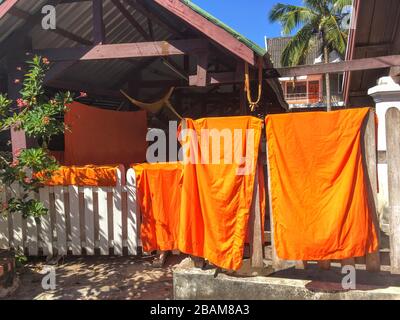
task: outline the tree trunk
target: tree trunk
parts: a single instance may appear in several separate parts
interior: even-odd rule
[[[326,98],[327,110],[328,112],[332,110],[331,105],[331,91],[330,78],[330,74],[328,73],[325,74],[326,90]],[[324,59],[326,64],[330,63],[329,62],[329,51],[327,46],[324,46]]]

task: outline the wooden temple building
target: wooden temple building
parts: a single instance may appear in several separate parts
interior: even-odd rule
[[[258,87],[257,66],[261,60],[264,68],[272,69],[270,58],[264,49],[258,46],[197,6],[190,1],[170,0],[41,0],[37,1],[21,0],[7,0],[0,4],[0,90],[16,100],[22,83],[15,83],[15,79],[21,78],[24,70],[20,68],[32,55],[37,54],[49,59],[52,64],[45,81],[48,90],[67,90],[78,93],[86,92],[88,96],[80,101],[86,104],[114,110],[129,111],[138,110],[120,93],[121,88],[135,99],[146,102],[156,101],[164,96],[171,88],[175,88],[170,101],[180,116],[193,118],[250,114],[244,87],[245,63],[249,65],[253,97],[257,95]],[[253,114],[263,116],[269,113],[281,113],[288,109],[278,80],[270,78],[262,80],[262,97],[258,107]],[[161,112],[150,117],[148,121],[148,128],[168,128],[168,120],[179,120],[173,113]],[[23,132],[12,132],[13,149],[22,148],[29,144]],[[55,28],[46,28],[43,21],[51,13],[51,8],[55,8]]]

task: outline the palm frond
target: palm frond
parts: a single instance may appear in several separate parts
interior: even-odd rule
[[[284,50],[281,57],[281,64],[284,66],[295,66],[304,63],[308,53],[313,47],[316,43],[312,40],[315,38],[314,27],[312,23],[307,24],[301,28],[293,38],[292,37]]]
[[[339,13],[342,12],[343,9],[348,6],[352,6],[353,2],[353,0],[333,0],[333,7],[334,11]]]
[[[269,16],[269,20],[272,22],[280,22],[282,26],[282,34],[286,35],[290,34],[295,28],[303,24],[309,23],[317,15],[313,11],[308,8],[299,6],[289,5],[278,3],[271,10]]]
[[[321,13],[322,9],[321,0],[303,0],[304,5],[309,8],[315,11],[316,12]]]
[[[328,17],[324,17],[321,21],[321,27],[323,31],[325,45],[327,45],[334,50],[336,50],[339,54],[343,56],[345,54],[347,42],[347,33],[340,29],[338,19],[332,15]]]

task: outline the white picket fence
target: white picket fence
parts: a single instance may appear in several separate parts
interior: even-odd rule
[[[125,176],[125,168],[121,165],[117,172],[118,178],[117,187],[80,187],[76,186],[60,187],[47,187],[41,188],[38,194],[30,195],[39,199],[49,210],[49,214],[39,219],[29,218],[25,220],[20,214],[13,214],[6,217],[0,216],[0,249],[10,249],[23,250],[30,256],[50,256],[57,255],[62,256],[71,253],[75,255],[93,255],[97,254],[104,255],[121,255],[125,254],[136,255],[140,244],[139,235],[139,214],[136,200],[137,194],[135,172],[130,168]],[[13,185],[11,189],[0,192],[0,200],[4,201],[12,192],[19,193],[18,186]]]

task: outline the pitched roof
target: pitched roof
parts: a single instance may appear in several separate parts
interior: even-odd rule
[[[282,67],[281,60],[282,53],[292,37],[279,37],[275,38],[271,38],[267,39],[268,53],[270,54],[272,62],[275,68],[279,68]],[[304,65],[312,65],[316,59],[320,56],[321,48],[320,44],[313,47],[308,54],[305,61]]]
[[[183,3],[199,14],[216,25],[228,32],[237,39],[244,44],[254,51],[258,56],[264,56],[267,52],[266,50],[258,45],[254,42],[227,25],[205,10],[201,8],[190,0],[179,0]]]

